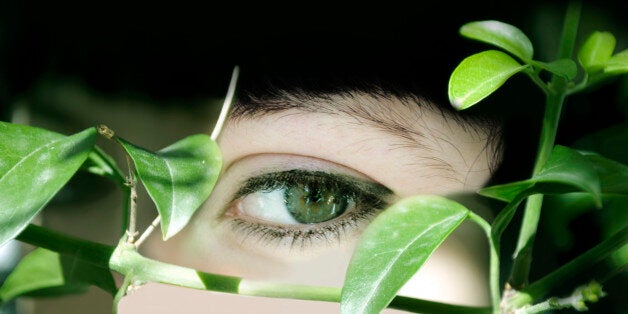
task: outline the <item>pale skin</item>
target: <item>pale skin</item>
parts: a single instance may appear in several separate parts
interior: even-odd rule
[[[434,194],[453,197],[473,193],[486,184],[499,161],[499,147],[494,140],[495,130],[477,122],[462,121],[449,112],[442,112],[429,102],[417,97],[379,97],[357,92],[349,94],[310,98],[284,94],[281,102],[294,104],[273,110],[243,110],[244,106],[236,109],[218,138],[224,161],[221,176],[210,198],[180,235],[164,243],[156,236],[146,242],[145,253],[155,258],[205,271],[254,279],[322,286],[341,286],[352,251],[367,223],[387,206],[402,198],[418,194]],[[488,304],[486,244],[479,227],[464,222],[430,258],[425,266],[399,292],[403,295],[444,302],[481,306]],[[242,193],[242,187],[257,178],[298,169],[302,173],[329,173],[331,178],[339,177],[381,193],[382,209],[368,208],[368,204],[359,204],[363,198],[355,196],[347,202],[346,212],[324,221],[314,223],[286,222],[291,219],[284,201],[286,184],[268,184],[263,192],[251,188]],[[305,313],[335,313],[339,306],[331,303],[243,297],[203,292],[189,292],[188,300],[172,308],[193,307],[196,302],[205,311],[209,307],[218,312],[275,313],[283,311]],[[170,293],[179,288],[149,285],[127,297],[121,304],[120,311],[130,313],[142,308],[142,297],[150,298],[152,303],[177,303],[176,299],[154,297],[165,291]],[[349,214],[359,210],[369,212],[358,216]],[[264,98],[254,108],[263,108]],[[282,176],[274,176],[272,180],[279,181]],[[482,209],[478,207],[476,212],[483,215]]]

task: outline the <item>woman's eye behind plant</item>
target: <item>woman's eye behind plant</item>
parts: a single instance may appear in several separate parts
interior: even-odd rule
[[[339,241],[342,234],[360,228],[387,205],[387,200],[393,192],[378,183],[365,181],[345,175],[319,171],[294,169],[292,170],[269,173],[249,178],[238,191],[223,214],[223,222],[230,224],[236,232],[245,233],[247,237],[256,237],[279,242],[288,240],[293,244],[313,243],[312,240]]]

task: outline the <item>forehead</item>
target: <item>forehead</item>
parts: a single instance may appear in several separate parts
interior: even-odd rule
[[[413,182],[407,187],[399,187],[394,191],[401,195],[420,192],[439,194],[444,190],[459,190],[480,184],[466,174],[473,169],[490,172],[496,160],[493,155],[497,150],[491,139],[493,132],[488,126],[476,121],[468,121],[437,108],[434,104],[417,97],[402,98],[393,96],[358,93],[352,94],[300,95],[284,94],[279,97],[259,98],[237,104],[220,140],[225,157],[226,166],[246,156],[258,154],[288,154],[309,156],[331,161],[357,170],[392,188],[399,180]],[[387,171],[389,176],[381,176],[381,170]],[[425,178],[437,178],[430,181]],[[377,172],[377,176],[370,174]]]

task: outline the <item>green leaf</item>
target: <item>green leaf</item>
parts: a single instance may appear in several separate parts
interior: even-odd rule
[[[522,193],[528,195],[540,193],[547,194],[577,192],[581,191],[588,192],[595,202],[598,207],[601,206],[601,193],[600,182],[597,171],[587,158],[577,151],[557,144],[542,169],[530,179],[501,185],[493,186],[481,189],[478,194],[507,202],[510,202],[516,198]]]
[[[577,74],[577,66],[575,62],[569,59],[561,59],[548,63],[537,61],[532,61],[533,64],[545,70],[569,80],[573,79]]]
[[[122,171],[118,168],[114,158],[107,154],[103,150],[96,146],[94,150],[90,153],[86,162],[82,165],[82,169],[90,173],[101,176],[111,178],[111,179],[120,183],[125,183],[125,177]]]
[[[604,210],[601,214],[602,236],[604,239],[608,239],[614,234],[615,234],[628,225],[628,194],[622,195],[610,195],[605,198]],[[628,264],[628,245],[625,245],[612,254],[613,263],[619,266]]]
[[[467,216],[469,212],[465,207],[454,201],[439,196],[429,195],[420,195],[401,200],[394,204],[376,217],[365,230],[350,262],[341,295],[341,313],[378,313],[388,305],[402,286],[414,275],[427,259],[445,239]]]
[[[569,224],[576,218],[590,211],[596,210],[596,206],[588,193],[580,192],[569,193],[549,196],[544,199],[543,206],[550,210],[544,211],[544,220],[547,226],[552,226],[546,229],[558,246],[565,247],[569,247],[573,245],[572,233],[569,229]],[[607,238],[628,224],[628,194],[620,194],[602,193],[603,206],[603,210],[596,214],[600,221],[603,236]],[[628,252],[628,247],[624,248],[623,252]]]
[[[465,37],[487,43],[501,48],[527,62],[532,59],[534,53],[532,44],[528,37],[519,29],[512,25],[498,21],[491,20],[485,21],[478,21],[465,24],[461,27],[460,32]]]
[[[628,195],[628,166],[613,160],[606,158],[599,154],[585,151],[579,151],[594,167],[595,171],[596,171],[600,181],[600,189],[603,194],[619,194]]]
[[[94,146],[96,135],[96,128],[90,128],[69,137],[37,128],[21,125],[0,122],[0,179],[0,226],[0,245],[19,234],[38,213],[71,178],[83,163]]]
[[[85,292],[90,285],[94,285],[112,294],[116,291],[115,281],[110,271],[73,257],[64,255],[42,248],[37,248],[22,259],[0,288],[0,300],[5,303],[21,295],[36,296],[54,296],[81,293]]]
[[[612,33],[596,31],[591,34],[585,41],[578,53],[578,60],[587,73],[595,72],[603,69],[605,65],[610,59],[615,48],[616,40]]]
[[[616,124],[596,132],[591,133],[577,140],[573,143],[573,147],[580,150],[584,150],[593,151],[613,160],[626,164],[628,164],[628,151],[625,147],[628,142],[628,123],[622,123],[620,124]]]
[[[606,63],[604,69],[604,73],[609,74],[617,75],[618,74],[623,74],[628,73],[628,49],[627,49],[611,57]]]
[[[155,153],[136,146],[120,138],[118,140],[133,160],[139,177],[156,206],[161,218],[161,227],[164,240],[168,239],[184,228],[194,213],[207,198],[212,190],[218,177],[222,163],[220,151],[217,145],[209,136],[202,134],[197,134],[185,138]]]
[[[509,79],[513,75],[525,69],[527,65],[522,66],[510,56],[502,52],[494,50],[489,50],[468,57],[461,62],[452,73],[449,82],[448,93],[451,104],[458,110],[463,110],[477,103],[495,91]]]

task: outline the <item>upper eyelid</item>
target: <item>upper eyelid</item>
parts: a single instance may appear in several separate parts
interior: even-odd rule
[[[305,249],[322,240],[327,243],[337,242],[341,243],[345,235],[351,234],[351,238],[378,213],[385,209],[392,201],[393,192],[379,183],[356,178],[348,175],[299,169],[290,169],[292,170],[266,173],[245,180],[243,185],[234,196],[233,200],[224,208],[219,220],[232,227],[234,231],[241,232],[239,236],[243,244],[245,239],[258,238],[254,243],[290,243],[289,248],[298,247]],[[265,223],[238,216],[225,216],[233,207],[237,199],[259,191],[283,188],[290,185],[283,186],[270,184],[264,186],[263,179],[277,180],[287,175],[297,179],[301,174],[312,180],[323,177],[327,180],[339,180],[334,183],[348,192],[355,203],[355,207],[342,215],[327,221],[311,224],[281,224]],[[260,181],[247,187],[251,179]]]
[[[271,172],[248,178],[233,196],[232,201],[247,194],[266,189],[268,190],[279,186],[289,180],[291,184],[297,181],[304,182],[309,179],[298,178],[300,176],[321,179],[354,189],[358,189],[362,192],[385,197],[394,193],[391,190],[381,184],[374,182],[369,182],[343,174],[339,174],[321,171],[314,171],[299,169],[292,169],[284,171]]]
[[[284,153],[261,152],[253,154],[245,155],[231,161],[227,164],[223,165],[221,177],[223,175],[237,165],[245,161],[256,158],[263,157],[265,158],[272,157],[279,159],[294,159],[299,160],[299,166],[295,166],[289,167],[295,169],[310,169],[302,166],[304,164],[303,159],[307,160],[309,165],[313,160],[315,164],[324,164],[324,167],[315,167],[313,171],[320,171],[340,174],[345,175],[341,172],[348,172],[353,174],[345,174],[347,176],[359,178],[360,177],[372,181],[376,181],[368,175],[359,171],[355,170],[352,166],[334,161],[312,156],[290,153]],[[345,169],[343,170],[336,170],[328,171],[319,169],[329,169],[331,165],[331,169]],[[262,175],[271,171],[261,172],[257,175]],[[283,170],[289,169],[287,168]]]

